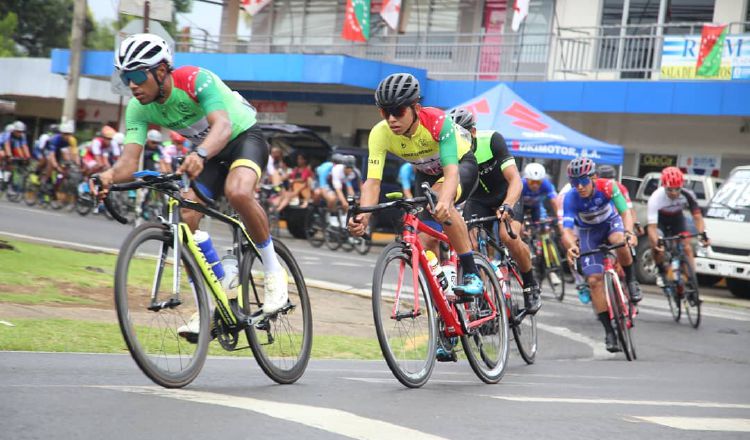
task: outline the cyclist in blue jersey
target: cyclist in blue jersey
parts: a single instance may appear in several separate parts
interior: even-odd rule
[[[413,196],[412,188],[414,184],[415,178],[415,174],[413,165],[409,162],[405,162],[399,169],[398,177],[398,181],[400,182],[404,196],[407,198],[412,198]]]
[[[638,240],[633,233],[633,219],[623,196],[618,187],[611,179],[596,179],[596,165],[590,158],[576,158],[567,167],[567,173],[573,189],[566,194],[563,204],[563,243],[568,250],[568,257],[571,267],[580,254],[593,250],[603,243],[617,244],[626,240],[626,235],[630,237],[630,245],[635,246]],[[611,352],[620,351],[609,317],[607,301],[604,295],[603,274],[603,254],[588,255],[581,260],[580,265],[590,287],[593,306],[605,330],[605,341],[606,349]],[[631,301],[637,304],[641,299],[640,287],[634,277],[633,260],[628,246],[616,250],[617,258],[625,273]],[[574,227],[578,228],[580,247],[576,242]]]
[[[543,165],[538,163],[528,163],[524,169],[522,196],[524,212],[530,212],[532,221],[543,220],[547,218],[547,214],[544,204],[544,198],[549,199],[555,213],[558,209],[556,200],[557,193],[553,184],[546,176],[546,171]]]

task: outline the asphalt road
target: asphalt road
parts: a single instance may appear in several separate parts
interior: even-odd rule
[[[407,391],[392,376],[384,362],[344,361],[312,361],[299,383],[280,387],[266,378],[251,359],[210,358],[197,380],[185,390],[166,390],[153,386],[127,355],[60,354],[0,352],[0,438],[176,438],[222,436],[320,439],[349,438],[433,438],[512,437],[568,439],[637,438],[682,439],[747,438],[750,434],[750,311],[742,301],[733,306],[705,302],[703,323],[698,330],[671,320],[665,299],[653,293],[645,298],[633,331],[639,359],[632,363],[603,350],[603,331],[590,310],[570,294],[562,304],[547,298],[539,315],[539,351],[535,365],[527,366],[513,350],[508,371],[499,385],[485,385],[476,378],[466,363],[439,364],[425,388]],[[118,247],[128,229],[103,219],[43,211],[0,202],[0,232],[109,248]],[[365,257],[310,248],[303,242],[287,239],[308,278],[366,290],[375,255]],[[359,313],[369,314],[366,299]],[[214,232],[221,245],[221,232]]]

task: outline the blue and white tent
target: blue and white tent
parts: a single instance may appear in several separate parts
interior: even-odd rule
[[[582,156],[590,157],[597,163],[620,165],[623,161],[623,149],[620,145],[609,144],[586,136],[562,124],[531,106],[504,84],[500,84],[486,92],[456,107],[463,107],[472,111],[477,119],[477,129],[497,131],[504,136],[511,152],[515,156],[546,158],[568,160]]]

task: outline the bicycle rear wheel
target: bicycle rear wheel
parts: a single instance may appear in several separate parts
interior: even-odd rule
[[[279,311],[266,317],[255,325],[246,328],[246,335],[256,361],[267,376],[279,384],[290,384],[298,380],[305,371],[311,354],[313,325],[310,301],[302,273],[290,250],[279,240],[273,239],[274,247],[280,263],[287,274],[288,280],[289,303]],[[261,308],[264,300],[263,265],[253,249],[245,253],[240,274],[243,310],[248,315]]]
[[[23,189],[26,176],[27,173],[22,170],[18,168],[12,171],[11,178],[6,189],[6,198],[10,201],[15,203],[19,202],[24,193]]]
[[[325,237],[325,228],[326,230],[325,218],[320,209],[313,207],[307,212],[305,229],[307,241],[314,247],[320,247],[324,243]]]
[[[508,314],[503,295],[494,268],[488,260],[482,254],[474,254],[475,262],[480,276],[484,283],[484,293],[470,302],[456,305],[466,318],[467,326],[477,320],[491,316],[493,305],[496,313],[494,318],[473,329],[469,329],[469,334],[460,337],[468,360],[475,374],[485,383],[492,384],[499,382],[503,377],[507,363],[509,348],[509,333]]]
[[[523,360],[528,364],[533,364],[535,361],[535,356],[537,352],[537,327],[535,315],[530,315],[526,313],[523,307],[524,301],[523,288],[514,269],[508,272],[507,288],[510,290],[510,300],[507,305],[510,313],[510,324],[518,350]]]
[[[607,272],[605,275],[606,280],[605,284],[611,307],[613,316],[613,325],[622,349],[628,361],[635,360],[634,348],[632,342],[630,331],[628,324],[629,316],[629,311],[626,309],[628,305],[622,303],[622,295],[614,281],[611,274]]]
[[[130,352],[137,365],[155,383],[168,388],[178,388],[190,384],[199,373],[205,361],[210,340],[209,321],[209,306],[201,272],[193,256],[185,247],[181,247],[181,257],[179,262],[173,261],[173,234],[163,225],[149,223],[132,230],[125,240],[118,257],[115,278],[115,304],[121,331]],[[188,325],[194,315],[198,320],[198,337],[192,343],[178,335],[179,328]],[[178,276],[179,294],[174,288],[176,271]]]
[[[413,268],[411,264],[411,257],[400,243],[392,243],[385,247],[376,264],[373,277],[372,300],[374,322],[378,339],[385,361],[396,378],[404,385],[411,388],[421,387],[429,379],[435,364],[437,337],[437,322],[425,273],[418,267],[418,287],[413,284]]]
[[[683,300],[685,312],[692,327],[697,329],[699,327],[701,320],[701,301],[699,295],[699,291],[697,278],[690,264],[685,260],[683,259],[681,275],[683,279],[684,292]]]

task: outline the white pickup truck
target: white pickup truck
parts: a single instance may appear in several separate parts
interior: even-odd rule
[[[750,165],[734,168],[729,177],[710,201],[705,213],[706,230],[712,245],[704,249],[700,247],[696,249],[696,272],[699,276],[722,277],[726,279],[727,286],[733,295],[743,298],[750,298]]]

